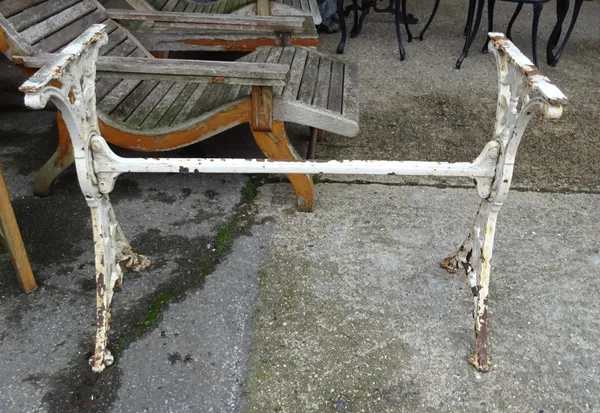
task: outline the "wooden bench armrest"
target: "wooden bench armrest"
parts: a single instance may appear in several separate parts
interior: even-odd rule
[[[258,86],[284,86],[287,82],[289,70],[289,65],[264,63],[208,61],[181,59],[159,59],[124,57],[113,57],[101,56],[97,58],[96,69],[99,77],[120,78],[120,79],[131,78],[147,80],[168,80],[190,82],[202,82],[236,84]],[[14,60],[29,68],[42,68],[35,75],[35,82],[42,81],[41,75],[45,78],[44,84],[59,77],[66,65],[73,60],[73,56],[81,54],[85,47],[101,34],[91,28],[59,54],[42,54],[34,56],[18,56]]]
[[[182,27],[193,29],[226,32],[236,32],[257,33],[272,32],[291,33],[303,31],[304,17],[284,16],[242,16],[232,15],[191,13],[179,12],[145,11],[131,10],[110,9],[106,11],[108,17],[117,20],[152,22],[163,27]]]

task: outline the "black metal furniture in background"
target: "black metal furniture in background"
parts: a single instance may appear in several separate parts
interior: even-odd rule
[[[535,66],[539,66],[537,55],[537,35],[539,19],[543,8],[543,4],[551,0],[501,0],[518,4],[507,26],[506,35],[508,39],[512,40],[511,33],[512,27],[515,21],[522,9],[524,4],[532,4],[533,8],[532,37],[532,60]],[[488,32],[493,32],[493,17],[495,2],[495,0],[488,0]],[[487,53],[487,46],[489,41],[488,37],[483,47],[482,52]]]
[[[574,27],[584,0],[575,0],[572,18],[566,34],[562,42],[554,54],[554,51],[558,44],[562,30],[562,26],[570,5],[568,0],[557,0],[557,22],[549,38],[547,46],[547,63],[552,66],[556,66],[569,39]]]
[[[568,30],[556,53],[553,52],[557,45],[562,31],[562,26],[569,8],[569,0],[557,0],[557,22],[548,41],[547,50],[547,64],[554,66],[557,64],[575,25],[581,6],[584,0],[575,0],[573,16]],[[485,3],[485,0],[469,0],[468,16],[465,31],[466,38],[462,53],[456,63],[456,68],[459,69],[471,46],[478,32]],[[533,63],[537,66],[538,64],[536,48],[536,42],[537,26],[542,8],[544,3],[550,0],[501,0],[518,3],[517,7],[509,23],[506,36],[510,38],[510,32],[514,23],[524,4],[533,4],[534,8],[534,16],[532,30]],[[493,31],[493,16],[495,0],[488,0],[488,31]],[[487,40],[482,51],[487,53]]]
[[[406,14],[406,0],[389,0],[388,7],[381,9],[377,7],[377,0],[362,0],[360,9],[358,5],[358,0],[353,0],[353,4],[352,8],[354,15],[354,24],[351,33],[351,39],[359,35],[362,29],[362,25],[366,16],[372,7],[375,12],[390,12],[394,14],[395,20],[396,35],[397,39],[400,57],[401,62],[405,59],[405,51],[402,44],[401,33],[401,23],[404,22],[410,37],[412,39],[408,25],[412,16]],[[337,53],[341,55],[344,51],[347,38],[347,29],[345,21],[345,13],[344,0],[337,0],[337,11],[340,18],[341,39],[337,48]],[[359,18],[359,10],[361,13]]]

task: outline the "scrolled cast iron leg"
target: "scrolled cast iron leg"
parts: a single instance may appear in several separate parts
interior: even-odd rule
[[[533,6],[534,16],[533,14],[532,33],[532,60],[535,66],[539,68],[537,53],[537,36],[539,20],[541,13],[543,9],[543,3],[535,3]]]
[[[509,40],[513,40],[512,39],[511,33],[513,25],[521,11],[523,7],[523,3],[518,3],[518,4],[511,18],[507,27],[506,34],[506,36]]]
[[[91,210],[94,239],[97,293],[96,311],[97,315],[96,341],[94,354],[90,360],[93,372],[99,373],[114,362],[114,358],[107,348],[107,339],[110,317],[110,306],[115,286],[122,278],[121,269],[116,260],[116,247],[113,236],[116,229],[115,223],[111,223],[110,214],[111,206],[107,196],[102,196],[99,200],[88,201]]]
[[[493,19],[495,4],[495,0],[488,0],[488,33],[493,31]],[[484,44],[482,49],[482,53],[487,54],[488,52],[488,45],[490,40],[489,36],[486,37],[486,41]]]
[[[337,0],[337,12],[339,17],[340,23],[341,34],[341,38],[336,51],[337,54],[343,54],[345,48],[347,36],[347,29],[344,14],[344,0]]]
[[[96,294],[97,298],[96,307],[97,319],[95,351],[90,360],[93,372],[99,373],[114,362],[114,358],[107,348],[108,331],[110,327],[110,309],[115,287],[121,284],[123,279],[123,268],[139,271],[148,267],[151,263],[145,256],[136,254],[127,241],[117,220],[108,195],[103,195],[96,199],[87,201],[91,211],[94,242],[97,290]]]
[[[435,0],[434,7],[430,16],[425,26],[421,32],[420,33],[418,38],[421,42],[424,39],[424,35],[426,31],[427,31],[433,20],[437,12],[440,2],[440,0]]]
[[[493,247],[497,215],[500,207],[495,207],[487,200],[482,200],[473,230],[474,237],[473,260],[472,274],[467,274],[475,302],[475,348],[468,361],[480,372],[487,372],[492,364],[488,356],[487,347],[488,307],[489,288]]]
[[[487,372],[491,364],[487,351],[487,328],[489,285],[493,245],[496,222],[499,206],[493,209],[490,201],[483,199],[480,205],[471,231],[455,255],[448,257],[440,263],[441,267],[452,273],[456,273],[459,268],[464,269],[468,284],[474,300],[474,310],[473,314],[475,321],[475,348],[469,357],[469,361],[480,372]]]

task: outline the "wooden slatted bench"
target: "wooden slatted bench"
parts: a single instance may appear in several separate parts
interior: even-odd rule
[[[155,59],[130,32],[109,18],[105,9],[95,0],[31,0],[27,2],[4,0],[0,2],[0,34],[4,40],[0,45],[4,53],[16,63],[27,69],[38,67],[51,58],[49,54],[57,51],[83,31],[89,23],[104,22],[109,41],[99,50],[100,78],[97,85],[99,130],[109,142],[122,147],[140,151],[169,150],[198,142],[242,123],[250,122],[256,142],[268,158],[284,160],[300,159],[287,138],[283,122],[292,122],[352,137],[358,133],[358,88],[356,67],[325,56],[311,48],[277,47],[264,47],[242,58],[240,64],[260,74],[261,64],[279,64],[282,78],[271,96],[264,96],[272,106],[269,110],[269,127],[262,126],[252,117],[257,109],[252,103],[264,98],[250,86],[261,86],[256,77],[251,84],[228,84],[218,75],[225,66],[215,62],[203,64],[215,67],[213,72],[201,76],[207,83],[198,85],[197,61]],[[35,190],[39,195],[48,193],[52,182],[73,160],[68,131],[59,113],[59,148],[38,174]],[[298,208],[310,211],[313,198],[312,181],[308,175],[289,174],[298,198]],[[268,27],[295,29],[303,25],[301,18],[281,17],[277,22],[263,17],[247,18],[237,17],[246,21],[263,23]],[[159,62],[180,71],[175,79],[164,73],[153,73],[144,79],[143,72],[147,72],[151,64]],[[128,78],[118,68],[124,66],[139,67],[141,74],[134,79]],[[183,76],[181,70],[188,70],[189,76]]]
[[[207,3],[198,3],[188,0],[126,0],[135,10],[152,10],[170,12],[201,13],[210,13],[227,14],[238,13],[242,14],[251,13],[262,15],[285,16],[295,15],[308,16],[312,17],[312,21],[313,25],[319,25],[322,21],[318,5],[316,0],[277,0],[271,1],[269,6],[270,13],[265,11],[264,7],[258,0],[219,0]]]
[[[26,106],[42,109],[50,98],[61,110],[73,140],[79,183],[92,213],[96,258],[97,302],[97,329],[95,354],[90,361],[94,371],[99,372],[114,361],[107,347],[107,331],[114,285],[122,282],[121,267],[143,268],[148,265],[147,259],[133,252],[122,231],[108,197],[119,175],[123,173],[284,173],[304,176],[315,173],[424,175],[450,177],[469,177],[475,181],[477,193],[481,201],[472,227],[458,252],[440,263],[449,271],[464,270],[474,302],[475,330],[475,349],[469,360],[479,371],[488,371],[490,364],[487,351],[487,329],[489,286],[494,237],[498,214],[509,192],[518,147],[529,120],[538,113],[547,118],[560,118],[566,98],[503,34],[490,33],[490,51],[496,56],[499,88],[495,127],[490,140],[473,162],[371,161],[309,161],[289,160],[268,162],[252,159],[123,158],[116,155],[107,145],[96,116],[96,59],[98,70],[130,79],[157,76],[162,81],[186,78],[184,88],[203,79],[191,80],[190,76],[208,76],[211,83],[189,92],[189,96],[238,96],[235,89],[221,87],[223,82],[243,87],[251,86],[251,122],[255,130],[271,130],[270,145],[283,136],[275,132],[279,126],[274,119],[276,115],[303,118],[308,114],[328,124],[335,119],[339,128],[353,128],[350,118],[357,114],[355,94],[347,66],[335,61],[322,65],[328,58],[309,50],[282,48],[261,49],[254,56],[255,61],[276,61],[284,64],[262,64],[239,62],[221,65],[219,81],[215,82],[215,65],[196,61],[195,73],[173,64],[150,63],[134,59],[131,65],[120,65],[113,59],[97,56],[100,45],[108,40],[101,26],[94,26],[47,64],[19,89],[25,93]],[[319,84],[325,79],[337,80],[343,72],[343,93],[331,89],[328,95],[310,92],[304,76]],[[299,66],[319,68],[308,73]],[[286,71],[290,68],[290,81],[283,81]],[[293,110],[297,115],[283,114]],[[105,98],[97,97],[100,105]]]

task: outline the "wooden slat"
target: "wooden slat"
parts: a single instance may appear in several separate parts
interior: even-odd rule
[[[32,272],[31,268],[12,206],[9,193],[1,171],[0,172],[0,232],[2,235],[2,242],[9,250],[12,263],[22,287],[27,294],[37,288],[36,282]]]
[[[104,12],[100,10],[95,10],[95,11],[66,26],[42,40],[35,45],[35,49],[41,52],[53,52],[66,45],[93,24],[101,22],[105,20]]]
[[[302,10],[302,6],[301,5],[300,0],[292,0],[292,6],[297,9],[300,10]]]
[[[204,90],[202,95],[195,104],[191,112],[199,114],[208,112],[216,107],[215,103],[219,95],[223,90],[222,85],[218,84],[209,84]]]
[[[342,115],[357,122],[359,119],[359,86],[358,82],[359,76],[357,64],[346,64],[344,72],[343,99]]]
[[[7,56],[11,59],[15,56],[28,56],[34,53],[33,47],[24,39],[22,37],[2,15],[0,15],[0,35],[2,38],[2,49]]]
[[[183,12],[187,4],[188,3],[184,0],[180,0],[180,2],[174,7],[173,11],[176,12]]]
[[[310,12],[311,11],[308,0],[300,0],[300,8],[301,10]]]
[[[143,121],[140,126],[141,129],[154,129],[170,107],[180,94],[186,85],[184,82],[173,82],[172,86],[151,111]]]
[[[48,0],[5,0],[0,3],[0,12],[6,19],[16,14],[21,12],[26,9],[44,2]]]
[[[285,47],[282,52],[278,63],[283,64],[289,66],[292,62],[295,54],[296,48],[292,47]],[[278,96],[282,94],[284,88],[283,86],[279,86],[274,88],[274,95]]]
[[[171,59],[159,59],[132,57],[134,56],[124,57],[113,56],[113,54],[120,54],[131,47],[130,38],[115,48],[107,56],[99,56],[96,67],[100,77],[109,78],[131,78],[153,80],[161,80],[168,79],[180,81],[222,83],[256,85],[269,85],[276,86],[285,84],[289,67],[281,65],[248,63],[250,62],[229,62]],[[52,59],[52,55],[44,55],[22,57],[23,64],[27,67],[40,67]],[[144,50],[138,49],[141,54]]]
[[[321,108],[326,109],[328,104],[329,88],[331,76],[332,59],[323,56],[320,58],[319,69],[315,89],[315,95],[312,102],[314,106]]]
[[[297,49],[293,60],[290,67],[290,72],[289,79],[285,87],[282,95],[284,99],[293,100],[297,98],[304,69],[307,60],[308,52],[304,49]]]
[[[139,80],[127,79],[122,81],[115,87],[100,101],[99,101],[97,106],[99,111],[109,114],[127,97],[130,92],[138,86],[142,82]]]
[[[24,30],[21,34],[23,38],[33,44],[83,16],[93,11],[97,8],[95,3],[90,0],[85,0],[67,9],[64,10],[47,19]]]
[[[143,81],[134,88],[111,113],[111,117],[120,121],[124,121],[133,113],[155,88],[160,83],[156,81]]]
[[[108,54],[111,51],[118,45],[122,43],[127,37],[127,33],[122,30],[117,29],[108,35],[108,43],[100,48],[99,52],[100,56]],[[115,24],[111,20],[110,23]]]
[[[278,16],[276,19],[268,16],[243,16],[231,15],[205,14],[178,12],[155,12],[128,10],[108,10],[106,13],[107,17],[117,20],[132,21],[155,22],[154,32],[156,32],[156,27],[163,27],[171,30],[184,27],[193,30],[205,29],[225,31],[264,32],[266,31],[287,32],[295,32],[303,30],[304,18],[296,16]]]
[[[225,11],[227,5],[230,0],[219,0],[215,10],[214,8],[213,11],[214,9],[213,13],[219,14],[223,14]]]
[[[196,5],[193,3],[189,3],[186,7],[184,11],[184,12],[189,13],[191,13],[195,11]]]
[[[317,77],[319,66],[319,55],[315,53],[309,53],[304,70],[300,87],[298,94],[298,100],[302,102],[311,105],[315,91]]]
[[[188,119],[190,114],[193,113],[202,114],[196,108],[197,103],[203,96],[205,90],[210,86],[217,87],[217,86],[221,87],[224,85],[210,85],[205,83],[203,84],[199,84],[175,118],[173,124],[181,123]]]
[[[168,0],[154,0],[154,1],[152,4],[155,10],[162,10],[166,4],[167,4]]]
[[[328,102],[328,110],[339,113],[341,113],[342,109],[343,86],[344,74],[344,64],[340,61],[334,60],[332,65],[331,74]]]
[[[173,11],[173,10],[179,1],[180,0],[168,0],[164,7],[163,7],[162,11]]]
[[[195,13],[204,13],[205,7],[206,9],[206,4],[201,3],[199,4],[198,4],[195,10]]]
[[[101,101],[104,97],[114,89],[121,83],[122,79],[99,78],[96,83],[96,89],[97,101]],[[107,55],[113,55],[120,54],[129,55],[137,57],[143,56],[143,52],[139,49],[136,49],[134,44],[128,39],[117,47],[110,51]],[[134,83],[130,82],[129,84],[131,85]]]
[[[53,1],[47,1],[38,5],[31,7],[16,15],[8,19],[15,28],[19,32],[75,4],[82,0],[55,0]]]
[[[190,97],[193,93],[200,85],[190,83],[185,86],[181,92],[160,120],[156,126],[158,128],[166,127],[170,126],[175,118],[185,105]]]
[[[251,90],[251,86],[249,85],[245,85],[240,88],[237,98],[238,97],[245,97],[250,95]],[[256,62],[257,57],[258,57],[257,53],[252,53],[244,57],[244,61],[250,63]]]

